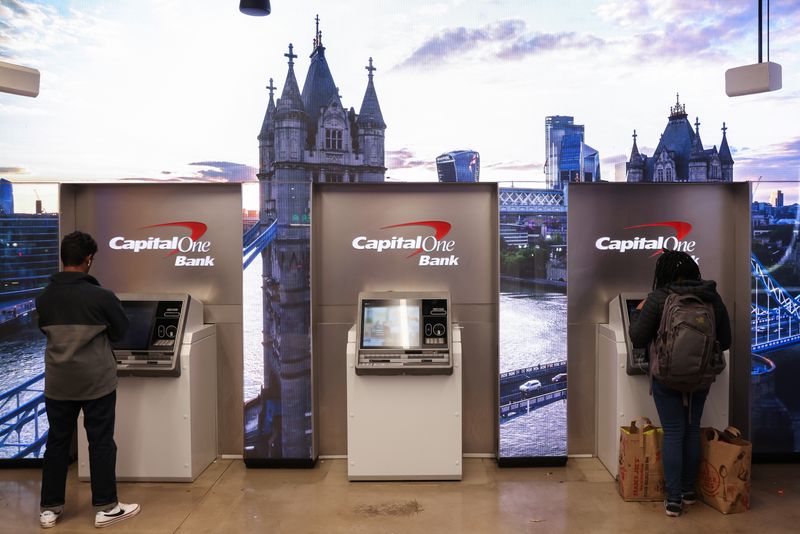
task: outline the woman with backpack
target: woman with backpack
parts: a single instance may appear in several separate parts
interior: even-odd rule
[[[637,348],[649,347],[652,393],[664,433],[662,455],[666,494],[665,509],[667,516],[676,517],[682,513],[683,505],[695,504],[697,498],[696,489],[701,450],[699,427],[703,410],[713,376],[725,367],[721,354],[731,346],[730,320],[725,306],[716,290],[716,281],[702,280],[697,263],[685,252],[665,250],[657,260],[652,291],[638,307],[641,311],[637,319],[631,323],[629,333],[633,346]],[[677,378],[669,373],[680,368],[692,370]],[[688,319],[697,323],[700,328],[684,327]],[[706,351],[691,349],[693,343],[706,347]]]

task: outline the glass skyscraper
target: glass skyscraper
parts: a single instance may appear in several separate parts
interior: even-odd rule
[[[471,150],[460,150],[449,152],[441,155],[436,158],[436,163],[439,182],[478,182],[480,173],[480,157],[478,152]]]
[[[0,179],[0,214],[10,214],[14,213],[13,191],[11,182],[5,179]]]
[[[563,189],[560,177],[559,165],[562,141],[565,136],[571,134],[580,135],[581,141],[583,140],[584,126],[574,124],[574,117],[570,116],[549,116],[545,118],[545,141],[546,145],[545,154],[545,173],[547,188],[552,189]]]
[[[545,117],[545,138],[546,146],[544,167],[547,187],[551,189],[563,189],[565,183],[571,181],[594,182],[600,181],[600,163],[598,151],[584,143],[585,126],[574,123],[574,117],[557,115]]]
[[[598,151],[583,142],[583,133],[578,134],[567,134],[562,139],[558,167],[560,189],[566,182],[596,182],[600,180],[600,163]]]

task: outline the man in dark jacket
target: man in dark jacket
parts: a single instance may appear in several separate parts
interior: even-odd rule
[[[88,274],[98,246],[90,235],[76,231],[66,236],[61,243],[62,272],[52,275],[50,283],[36,300],[40,328],[47,338],[45,357],[45,399],[49,428],[43,466],[40,523],[43,528],[53,527],[63,510],[69,453],[79,413],[83,409],[85,427],[89,444],[92,501],[96,510],[95,527],[105,527],[136,515],[140,509],[139,504],[124,504],[117,501],[115,472],[116,446],[114,440],[115,407],[117,382],[116,363],[109,341],[122,338],[128,327],[128,319],[119,301],[112,291],[101,288],[97,280]]]
[[[694,504],[697,498],[695,490],[700,462],[700,422],[706,398],[709,392],[708,387],[689,393],[678,392],[653,378],[652,393],[664,433],[662,455],[666,492],[665,511],[668,516],[675,517],[681,515],[683,506]],[[685,252],[664,250],[657,262],[652,291],[639,306],[641,312],[636,320],[631,323],[629,330],[630,339],[635,348],[645,348],[656,337],[668,295],[672,293],[697,295],[702,301],[713,305],[717,339],[721,352],[731,347],[731,331],[728,313],[713,281],[702,279],[696,262]]]

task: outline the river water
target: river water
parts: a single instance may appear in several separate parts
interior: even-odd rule
[[[0,393],[4,393],[43,372],[44,368],[44,352],[46,340],[38,328],[36,318],[30,314],[0,326]],[[4,446],[0,446],[0,458],[10,458],[18,452],[19,448],[10,445],[16,443],[31,443],[35,437],[35,427],[32,421],[25,426],[20,436],[13,432],[7,439]],[[40,393],[32,392],[20,393],[19,397],[13,396],[6,402],[0,400],[0,414],[4,414],[17,406],[17,400],[22,404]],[[48,427],[45,413],[38,417],[40,435],[46,431]],[[35,386],[41,390],[44,382],[38,382]]]
[[[499,330],[500,340],[500,373],[536,365],[566,360],[567,352],[566,322],[567,318],[567,298],[565,293],[551,292],[536,293],[523,289],[515,291],[502,291],[500,298]]]
[[[769,352],[762,355],[773,361],[776,367],[772,373],[760,378],[768,383],[753,388],[751,400],[751,439],[754,453],[779,455],[789,453],[800,454],[800,390],[797,386],[800,373],[800,343]]]
[[[503,283],[501,287],[500,304],[500,373],[535,365],[567,360],[567,295],[562,292],[550,292],[519,287],[515,284]],[[543,407],[527,414],[502,421],[500,428],[500,457],[566,456],[566,399]]]
[[[4,392],[43,372],[44,368],[44,350],[46,341],[44,336],[38,328],[35,317],[27,316],[9,323],[0,326],[0,393]]]
[[[244,401],[255,398],[259,394],[264,378],[262,338],[263,324],[262,273],[262,258],[259,254],[243,273],[243,321],[244,335],[243,339],[244,355]]]

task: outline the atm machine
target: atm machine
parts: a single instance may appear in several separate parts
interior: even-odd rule
[[[359,294],[357,323],[349,330],[347,348],[347,410],[348,480],[460,480],[462,476],[462,377],[460,328],[452,324],[449,292],[368,292]]]
[[[217,388],[216,325],[203,323],[203,303],[186,294],[148,294],[130,293],[117,295],[131,323],[124,339],[112,343],[119,379],[117,391],[115,438],[118,447],[116,472],[118,481],[193,481],[217,456],[216,392]],[[80,415],[78,441],[79,480],[89,480],[90,475],[87,438]]]
[[[655,425],[660,426],[660,421],[650,391],[650,381],[647,373],[649,361],[645,349],[634,349],[628,333],[631,320],[635,320],[638,313],[637,306],[647,297],[647,293],[622,293],[609,303],[609,324],[597,324],[596,347],[598,376],[597,393],[597,456],[612,475],[617,477],[619,458],[619,428],[642,416],[649,418]],[[712,386],[705,405],[701,425],[724,429],[729,425],[729,364]],[[728,351],[724,357],[728,360]]]

